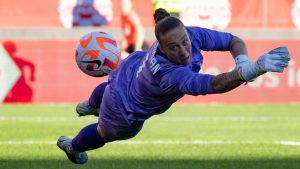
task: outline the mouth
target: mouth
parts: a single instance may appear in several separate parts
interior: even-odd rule
[[[189,60],[191,58],[188,56],[186,57],[185,57],[181,60],[185,62]]]

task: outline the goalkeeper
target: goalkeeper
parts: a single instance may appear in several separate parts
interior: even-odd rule
[[[170,16],[166,10],[160,8],[155,11],[154,17],[156,24],[155,29],[156,41],[148,51],[141,51],[135,52],[121,62],[120,66],[110,75],[107,83],[103,83],[96,87],[88,101],[78,104],[76,110],[79,115],[99,115],[98,123],[88,125],[81,130],[75,138],[71,139],[65,136],[59,137],[57,144],[66,154],[70,161],[74,163],[81,164],[86,163],[88,159],[86,151],[99,148],[112,141],[128,139],[136,136],[143,126],[144,122],[152,116],[163,113],[175,102],[186,94],[191,95],[201,95],[222,93],[227,92],[238,87],[243,83],[252,81],[257,77],[267,72],[276,72],[281,73],[288,65],[290,58],[287,48],[280,47],[262,55],[254,62],[248,60],[246,47],[243,41],[239,38],[229,33],[222,32],[196,27],[185,27],[178,18]],[[199,74],[203,60],[201,50],[208,51],[230,51],[237,65],[233,71],[217,75]]]

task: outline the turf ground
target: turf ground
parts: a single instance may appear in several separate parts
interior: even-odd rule
[[[103,148],[88,152],[90,161],[84,165],[75,165],[68,161],[64,153],[56,147],[56,140],[60,135],[75,136],[80,129],[86,125],[97,121],[96,117],[77,117],[74,110],[75,105],[1,105],[0,110],[0,169],[69,169],[73,168],[86,169],[195,169],[300,169],[300,105],[292,105],[176,105],[163,115],[155,116],[146,123],[141,133],[136,137],[127,141],[116,142],[108,144]]]

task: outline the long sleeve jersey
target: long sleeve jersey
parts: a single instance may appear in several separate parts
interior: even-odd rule
[[[214,76],[206,74],[199,74],[203,60],[201,50],[208,51],[229,51],[231,42],[233,37],[230,33],[220,32],[208,29],[196,27],[186,27],[192,45],[191,60],[191,64],[187,66],[177,65],[168,60],[168,59],[158,48],[158,42],[154,42],[148,51],[143,51],[135,52],[121,62],[119,66],[109,77],[109,84],[105,92],[111,92],[113,97],[103,99],[110,99],[114,103],[113,105],[119,107],[115,110],[119,111],[125,119],[143,121],[154,115],[160,114],[164,112],[175,102],[186,94],[191,95],[202,95],[214,93],[211,82]],[[107,109],[112,105],[102,104],[103,110],[113,111],[113,109]]]

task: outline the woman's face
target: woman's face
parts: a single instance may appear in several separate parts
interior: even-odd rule
[[[175,28],[164,34],[160,34],[159,37],[160,41],[160,45],[159,47],[162,52],[167,56],[170,61],[178,65],[183,65],[185,66],[191,63],[191,42],[189,38],[188,34],[184,26],[180,26]]]

